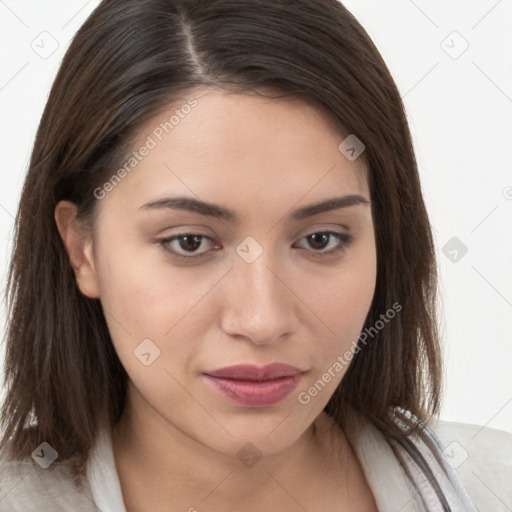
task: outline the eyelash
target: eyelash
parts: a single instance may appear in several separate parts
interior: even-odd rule
[[[353,235],[332,231],[317,231],[304,236],[303,238],[307,238],[318,234],[329,235],[340,242],[335,248],[325,252],[313,251],[311,255],[313,257],[326,257],[346,249],[352,243],[354,239]],[[159,240],[160,244],[166,252],[170,253],[174,257],[182,259],[191,260],[204,257],[208,254],[207,252],[188,256],[185,256],[171,249],[166,245],[182,237],[191,236],[201,237],[201,239],[207,239],[211,241],[211,238],[205,235],[194,233],[181,233],[170,237]]]

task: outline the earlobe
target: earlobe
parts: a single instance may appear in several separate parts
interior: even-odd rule
[[[69,201],[60,201],[55,208],[54,216],[56,224],[72,267],[76,277],[77,285],[82,293],[89,298],[99,298],[100,295],[93,253],[93,243],[92,236],[87,232],[82,229],[76,219],[77,208],[75,204]]]

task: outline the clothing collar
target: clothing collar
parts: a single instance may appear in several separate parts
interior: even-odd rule
[[[115,463],[112,441],[112,432],[107,427],[103,427],[99,431],[96,441],[91,451],[87,467],[87,478],[90,487],[93,500],[101,512],[126,512],[119,479]]]
[[[462,487],[455,472],[443,459],[441,442],[424,423],[419,436],[408,439],[403,443],[388,440],[370,421],[358,413],[352,411],[344,431],[361,465],[380,512],[427,512],[432,511],[469,512],[478,512]],[[90,455],[87,467],[87,477],[94,501],[101,512],[126,512],[114,456],[111,430],[102,427]],[[397,409],[397,420],[404,423],[415,419],[405,411]]]
[[[410,433],[406,436],[398,439],[387,437],[370,422],[358,413],[352,410],[348,416],[345,434],[355,449],[375,498],[379,511],[422,512],[438,511],[443,512],[478,512],[460,481],[458,476],[444,455],[444,447],[440,440],[428,425],[403,408],[396,407],[391,410],[392,421],[401,429],[407,431],[414,423],[420,427],[415,435]]]

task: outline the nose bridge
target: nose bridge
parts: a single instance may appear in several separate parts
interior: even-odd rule
[[[278,267],[269,250],[263,250],[253,259],[254,251],[249,259],[244,253],[237,255],[234,261],[234,266],[229,278],[231,283],[228,290],[229,297],[225,304],[226,308],[223,314],[224,330],[231,335],[243,335],[258,343],[269,343],[284,333],[290,328],[289,322],[292,306],[291,300],[293,296],[280,279]],[[248,252],[253,251],[255,247],[250,247]]]
[[[248,294],[252,294],[256,300],[272,300],[272,295],[277,291],[278,283],[276,283],[275,270],[271,271],[272,267],[276,268],[277,264],[270,245],[270,241],[259,243],[255,238],[248,236],[236,247],[237,258],[235,258],[235,274],[242,280],[242,284],[246,289]],[[265,247],[261,244],[264,243]]]
[[[282,295],[280,288],[283,286],[276,276],[277,271],[273,270],[268,257],[261,256],[252,263],[238,262],[236,272],[241,282],[242,290],[244,290],[246,299],[243,303],[251,303],[262,306],[269,305],[278,299],[277,295]]]

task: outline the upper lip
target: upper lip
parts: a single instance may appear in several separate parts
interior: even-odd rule
[[[280,363],[272,363],[272,364],[261,366],[250,364],[242,364],[226,367],[211,371],[205,372],[206,375],[237,380],[262,381],[271,380],[288,376],[304,373],[301,369],[291,365]]]

